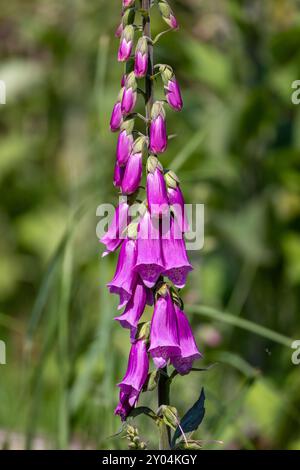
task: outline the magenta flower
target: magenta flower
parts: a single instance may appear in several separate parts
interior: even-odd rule
[[[120,38],[122,34],[123,30],[123,25],[122,20],[119,25],[117,27],[115,31],[115,37]]]
[[[132,25],[127,25],[123,30],[121,35],[120,44],[118,52],[118,60],[119,62],[123,62],[128,60],[131,54],[133,45],[134,33],[134,29]]]
[[[135,2],[135,0],[123,0],[123,8],[127,8],[133,6]]]
[[[176,356],[172,356],[171,361],[172,364],[179,373],[183,375],[188,373],[192,367],[194,361],[201,358],[202,356],[197,347],[196,342],[187,318],[184,312],[175,304],[174,306],[177,318],[178,332],[179,336],[180,348],[180,355]]]
[[[163,106],[161,102],[155,102],[152,108],[151,114],[150,135],[150,151],[156,154],[162,153],[166,150],[167,146],[167,138],[165,118],[165,112]]]
[[[117,160],[115,163],[114,172],[114,176],[113,183],[115,187],[121,187],[123,176],[124,176],[125,168],[120,166]]]
[[[145,37],[141,37],[138,42],[137,45],[135,53],[135,58],[134,71],[135,75],[137,78],[141,78],[145,76],[147,72],[148,66],[148,43],[146,38]]]
[[[110,122],[110,128],[112,132],[115,132],[119,130],[123,119],[121,109],[121,103],[118,101],[114,106],[112,112]]]
[[[178,29],[179,27],[178,21],[177,20],[173,13],[171,13],[168,19],[165,19],[165,20],[169,26],[173,29]]]
[[[126,164],[131,152],[133,145],[134,140],[133,137],[132,132],[134,124],[134,120],[128,120],[123,122],[121,127],[121,131],[118,137],[117,147],[116,152],[116,157],[118,162],[120,166],[124,166]]]
[[[115,274],[112,280],[108,285],[109,289],[111,293],[118,294],[120,298],[118,309],[123,308],[127,304],[131,297],[133,292],[133,288],[136,282],[136,273],[134,272],[134,268],[136,261],[136,240],[130,239],[129,238],[123,241],[119,255],[118,261]]]
[[[138,280],[133,294],[131,298],[127,304],[125,309],[123,313],[115,318],[115,320],[118,320],[123,328],[128,328],[131,332],[132,341],[135,337],[138,323],[144,311],[147,301],[147,290],[141,280]]]
[[[124,90],[121,103],[121,111],[123,115],[125,115],[130,114],[133,110],[135,106],[137,99],[137,86],[134,71],[127,76]]]
[[[181,111],[182,107],[183,107],[183,103],[182,99],[179,85],[176,79],[174,77],[173,79],[169,81],[167,87],[165,91],[166,95],[166,98],[170,106],[176,111]]]
[[[166,293],[160,296],[156,302],[151,323],[150,338],[150,346],[149,351],[157,368],[165,367],[169,359],[175,356],[180,356],[180,350],[176,314],[169,290],[166,287]]]
[[[120,388],[120,402],[115,410],[115,414],[121,417],[122,421],[125,421],[128,415],[137,402],[140,393],[147,378],[149,366],[149,362],[145,340],[139,340],[133,344],[132,344],[129,356],[128,364],[126,373],[121,383],[117,384]]]
[[[142,176],[142,171],[143,169],[142,164],[143,156],[147,150],[146,137],[139,137],[135,142],[133,146],[132,152],[127,162],[124,175],[122,182],[121,188],[123,194],[132,194],[139,188]]]
[[[137,258],[135,267],[135,271],[139,274],[144,283],[147,287],[152,288],[156,283],[160,275],[164,271],[164,267],[161,248],[161,243],[159,231],[158,220],[153,220],[149,212],[147,210],[140,222],[137,241]]]
[[[177,223],[173,218],[171,218],[169,227],[162,236],[162,247],[165,270],[163,274],[171,280],[176,287],[181,288],[185,286],[187,275],[193,269],[188,259],[184,240],[181,229]]]
[[[166,180],[168,196],[170,205],[174,214],[175,219],[182,232],[185,233],[189,231],[189,225],[185,208],[185,203],[183,195],[180,186],[179,181],[176,176],[172,171],[168,171],[165,175],[165,180]]]
[[[164,178],[161,167],[157,162],[155,168],[155,161],[159,161],[154,157],[149,157],[147,162],[148,170],[146,189],[147,195],[147,199],[149,210],[152,216],[157,217],[161,215],[169,213],[169,204],[166,186]]]
[[[116,209],[113,218],[106,234],[101,238],[100,242],[106,246],[106,251],[102,254],[103,257],[117,249],[123,241],[124,237],[122,234],[128,225],[129,221],[128,213],[129,209],[129,205],[125,202],[121,202]]]

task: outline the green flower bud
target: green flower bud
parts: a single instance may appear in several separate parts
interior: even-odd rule
[[[135,121],[133,120],[135,119],[127,119],[123,121],[121,125],[121,130],[126,130],[127,132],[127,134],[131,134],[134,128]]]
[[[166,183],[169,188],[177,189],[176,188],[180,181],[179,180],[176,174],[171,170],[170,170],[166,172],[164,176]]]
[[[142,153],[142,155],[143,157],[147,155],[148,147],[148,138],[144,136],[141,136],[137,138],[134,143],[132,152],[133,154]]]
[[[166,114],[164,108],[163,102],[160,101],[156,101],[153,105],[151,111],[151,118],[152,120],[156,119],[160,114],[164,119],[166,118]]]
[[[131,25],[134,23],[135,17],[135,12],[134,8],[130,8],[125,11],[122,17],[122,24],[124,29],[127,25]]]
[[[170,66],[166,65],[161,65],[159,69],[159,70],[161,74],[162,79],[164,83],[164,85],[167,85],[170,80],[171,80],[174,75],[173,69]]]
[[[137,86],[136,78],[134,72],[130,72],[127,76],[125,84],[125,86],[128,90],[128,88],[132,88],[134,92],[135,90],[136,92]]]

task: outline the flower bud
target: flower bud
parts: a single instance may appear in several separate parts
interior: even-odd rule
[[[177,176],[172,170],[168,170],[165,174],[164,177],[168,188],[171,188],[176,189],[176,188],[180,181],[179,180]]]
[[[179,26],[175,16],[171,8],[166,0],[159,0],[158,5],[160,11],[163,19],[169,26],[170,28],[174,29],[178,29]]]
[[[121,127],[121,131],[118,138],[116,154],[117,161],[120,166],[124,166],[127,162],[131,152],[133,143],[133,137],[132,133],[134,124],[134,120],[132,118],[131,120],[127,120],[122,123]]]
[[[122,23],[123,29],[128,25],[130,25],[134,23],[135,16],[135,12],[134,8],[126,9],[122,16]]]
[[[157,167],[162,171],[163,169],[161,164],[157,158],[158,157],[154,157],[156,156],[150,155],[147,161],[147,172],[153,174],[155,171]]]
[[[123,9],[128,8],[134,5],[135,4],[135,0],[123,0],[122,2],[123,4],[123,8],[125,8]]]
[[[120,44],[118,54],[118,61],[123,62],[128,60],[131,54],[133,45],[134,33],[134,29],[132,25],[127,25],[124,29],[121,36]]]
[[[131,72],[127,77],[126,79],[125,86],[122,98],[121,107],[121,109],[122,115],[126,115],[131,113],[133,110],[135,106],[137,98],[137,86],[135,77],[134,72]]]
[[[165,94],[168,104],[176,111],[181,111],[183,104],[180,88],[172,69],[172,68],[166,65],[160,66],[160,71],[164,85]]]
[[[122,123],[123,118],[121,110],[121,103],[124,91],[122,87],[119,94],[118,99],[113,108],[110,121],[110,128],[112,132],[114,132],[118,131]]]
[[[156,101],[152,107],[151,115],[150,134],[150,151],[156,154],[162,153],[166,150],[167,146],[167,138],[165,118],[165,113],[162,102]]]
[[[147,72],[148,66],[148,43],[146,38],[145,37],[141,37],[138,42],[137,45],[135,53],[135,62],[134,69],[135,75],[137,78],[141,78],[145,76]]]

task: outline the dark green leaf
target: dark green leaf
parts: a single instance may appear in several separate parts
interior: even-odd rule
[[[201,423],[203,419],[205,414],[205,410],[204,406],[205,398],[204,390],[202,387],[201,393],[199,398],[196,402],[188,411],[184,416],[180,422],[180,426],[177,427],[172,440],[172,447],[174,447],[177,439],[181,436],[182,432],[186,433],[194,431],[198,428]]]

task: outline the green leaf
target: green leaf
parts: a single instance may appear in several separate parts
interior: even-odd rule
[[[180,425],[177,427],[172,440],[172,448],[174,447],[177,439],[181,436],[182,432],[186,433],[195,431],[201,423],[203,419],[205,414],[205,410],[204,406],[205,398],[204,389],[202,388],[199,399],[196,402],[188,411],[184,416],[180,422]]]
[[[137,407],[132,410],[128,416],[129,417],[134,418],[142,414],[144,414],[156,421],[158,418],[158,417],[153,410],[152,410],[148,407]]]

